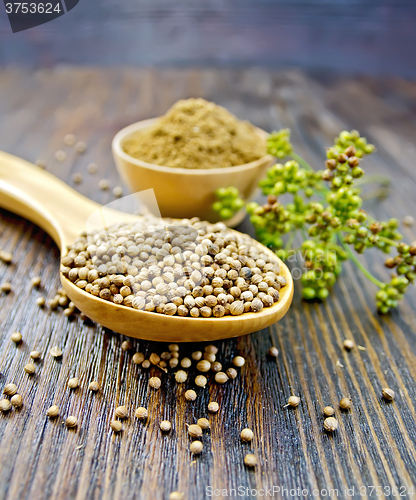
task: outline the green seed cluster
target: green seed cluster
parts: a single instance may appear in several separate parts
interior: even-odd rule
[[[303,286],[303,298],[309,300],[325,300],[342,270],[342,261],[351,258],[369,279],[380,288],[376,300],[378,310],[383,313],[396,306],[416,276],[415,259],[412,247],[401,242],[402,236],[398,231],[398,221],[394,219],[379,222],[370,217],[362,208],[363,200],[355,181],[365,175],[360,163],[364,156],[374,152],[375,147],[356,131],[343,131],[327,151],[326,170],[316,172],[301,158],[293,152],[288,129],[270,135],[268,142],[268,153],[280,158],[287,156],[295,158],[283,164],[276,164],[269,169],[266,176],[259,184],[268,200],[263,204],[249,203],[245,206],[256,231],[257,238],[265,245],[274,249],[279,257],[285,260],[297,254],[303,258],[303,270],[301,279]],[[396,257],[387,259],[386,266],[391,269],[395,268],[397,273],[389,283],[383,283],[375,278],[361,265],[348,245],[352,245],[356,253],[362,253],[368,248],[377,248],[388,254],[394,246],[399,253]],[[235,188],[222,189],[215,207],[220,214],[226,209],[227,218],[231,218],[234,200],[240,200],[237,207],[241,208],[241,200]],[[290,203],[282,202],[280,196],[288,194],[293,195]],[[299,247],[293,244],[296,236],[304,240]]]
[[[238,189],[234,187],[227,188],[221,188],[216,191],[218,201],[214,203],[213,208],[216,212],[218,212],[221,219],[225,220],[229,219],[237,212],[244,207],[244,202],[242,198],[240,198]]]

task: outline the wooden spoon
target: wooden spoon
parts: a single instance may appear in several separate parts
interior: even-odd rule
[[[221,318],[196,318],[172,316],[138,310],[109,302],[85,292],[61,275],[61,283],[68,296],[78,309],[94,321],[110,329],[128,336],[155,341],[176,342],[188,342],[207,341],[244,335],[264,328],[280,320],[288,310],[293,296],[293,280],[287,267],[280,261],[281,275],[287,279],[287,285],[281,289],[279,301],[257,313],[248,313],[238,316],[228,316]],[[81,195],[51,174],[21,159],[0,151],[0,206],[32,221],[46,231],[54,240],[60,249],[62,257],[67,253],[67,248],[86,228],[87,219],[95,212],[100,211],[104,213],[106,225],[110,225],[117,222],[128,222],[137,220],[138,216],[108,209]],[[264,251],[275,257],[269,249],[263,247]]]

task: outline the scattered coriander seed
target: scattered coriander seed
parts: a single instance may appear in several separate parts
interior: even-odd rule
[[[188,434],[193,438],[198,438],[202,437],[203,431],[202,433],[202,429],[199,425],[195,424],[193,424],[188,426]]]
[[[73,428],[77,426],[77,422],[78,422],[76,417],[74,416],[70,416],[66,418],[65,425],[69,428]]]
[[[219,404],[216,402],[210,402],[208,405],[208,411],[211,412],[215,413],[218,412],[219,408]]]
[[[66,155],[65,151],[61,150],[59,150],[55,152],[55,159],[60,162],[62,162],[66,159]]]
[[[196,351],[192,353],[191,356],[193,360],[197,361],[201,360],[202,356],[202,352],[200,351]]]
[[[109,181],[106,179],[101,179],[98,184],[99,189],[102,190],[108,190],[110,185]]]
[[[183,370],[178,370],[175,374],[175,379],[177,383],[184,383],[187,379],[187,372],[186,372]]]
[[[44,297],[38,297],[36,300],[36,305],[37,305],[42,308],[44,307],[46,302]]]
[[[39,168],[46,169],[46,162],[42,159],[38,159],[35,161],[35,165],[39,167]]]
[[[212,353],[204,353],[203,356],[203,360],[205,360],[211,363],[215,362],[216,358],[216,355]]]
[[[58,406],[54,405],[47,410],[47,416],[51,418],[54,418],[58,416],[59,414],[59,410]]]
[[[357,349],[361,351],[366,351],[366,348],[360,345],[357,345]]]
[[[160,428],[162,431],[163,432],[168,432],[170,431],[172,426],[170,421],[165,420],[160,423]]]
[[[279,352],[277,348],[273,346],[269,348],[268,352],[269,356],[276,358],[278,357]]]
[[[197,375],[195,379],[195,384],[199,387],[205,387],[207,383],[207,379],[206,377],[202,375]]]
[[[86,151],[87,147],[86,143],[82,141],[80,141],[75,144],[75,149],[77,153],[82,154]]]
[[[192,364],[191,360],[187,357],[186,357],[181,360],[180,364],[182,368],[190,368]]]
[[[7,282],[3,282],[0,286],[0,291],[7,294],[11,292],[12,288],[12,287],[11,283]]]
[[[99,382],[93,381],[89,384],[89,390],[93,392],[97,392],[100,388]]]
[[[197,395],[195,391],[193,390],[187,390],[185,393],[185,399],[189,401],[194,401],[197,397]]]
[[[210,429],[210,425],[209,421],[205,418],[200,418],[199,420],[198,418],[197,424],[204,430]]]
[[[124,406],[118,406],[115,411],[115,417],[123,419],[128,417],[128,411],[126,407]]]
[[[325,417],[330,417],[334,415],[335,413],[335,409],[330,406],[328,406],[324,408],[323,413]]]
[[[145,357],[143,353],[139,352],[138,352],[134,354],[132,358],[132,362],[135,364],[140,364],[144,361]]]
[[[248,467],[255,467],[257,464],[257,459],[255,455],[253,454],[247,454],[244,458],[244,464]]]
[[[179,358],[179,352],[174,351],[172,352],[171,353],[171,358]]]
[[[233,358],[232,362],[235,366],[240,367],[244,366],[245,362],[245,359],[241,356],[237,356]]]
[[[68,146],[72,146],[75,144],[76,140],[75,136],[76,135],[69,133],[65,135],[63,140],[64,144]]]
[[[334,432],[338,427],[338,421],[333,417],[329,417],[324,420],[324,429],[329,432]]]
[[[217,373],[222,371],[222,364],[220,362],[216,361],[211,364],[211,368],[210,368],[213,372]]]
[[[23,399],[22,398],[19,394],[15,394],[11,399],[11,403],[14,407],[18,408],[22,407],[23,403]]]
[[[176,368],[178,366],[179,362],[177,358],[171,358],[169,361],[169,366],[172,368]]]
[[[149,368],[151,364],[149,360],[147,359],[145,359],[142,363],[142,365],[141,363],[142,368],[147,369]]]
[[[216,355],[218,352],[218,347],[217,347],[214,345],[210,345],[206,346],[205,349],[204,349],[206,353],[212,354]]]
[[[70,317],[75,313],[75,309],[71,308],[65,308],[63,312],[65,316],[69,318]]]
[[[160,357],[159,355],[155,353],[151,353],[149,357],[149,361],[154,365],[158,365],[160,361]]]
[[[142,407],[138,407],[135,412],[136,417],[140,420],[144,420],[148,418],[148,411],[146,408]]]
[[[3,393],[8,396],[12,396],[16,394],[17,392],[17,387],[15,384],[11,383],[8,384],[7,383],[3,389]]]
[[[161,379],[158,377],[151,377],[149,380],[149,384],[153,389],[158,390],[161,386]]]
[[[355,344],[352,340],[348,339],[346,339],[345,341],[344,339],[343,345],[346,350],[350,350],[354,348]]]
[[[123,188],[120,186],[115,186],[112,191],[114,196],[118,198],[122,196],[123,194]]]
[[[286,406],[296,407],[298,406],[300,402],[300,398],[296,396],[290,396],[288,400],[288,404]]]
[[[211,363],[209,361],[205,360],[202,360],[198,362],[196,366],[197,370],[204,373],[209,371],[211,367]]]
[[[20,332],[15,332],[11,334],[11,339],[15,344],[19,344],[22,340],[22,336]]]
[[[414,218],[412,216],[408,215],[403,218],[403,224],[407,226],[412,226],[414,223]]]
[[[201,453],[203,449],[203,445],[202,442],[197,440],[198,441],[193,441],[190,445],[190,450],[192,454],[196,455]]]
[[[62,356],[62,350],[56,346],[53,346],[50,351],[50,355],[56,358],[58,358]]]
[[[170,344],[168,347],[169,351],[175,352],[179,351],[179,345],[177,344]]]
[[[394,398],[395,394],[393,390],[389,388],[383,388],[382,390],[382,394],[383,398],[387,400],[388,401],[392,401]]]
[[[252,430],[247,428],[246,428],[242,430],[240,436],[242,441],[249,442],[254,438],[254,434]]]
[[[124,351],[127,351],[131,349],[132,347],[132,343],[128,340],[124,341],[123,341],[121,345],[121,349]]]
[[[223,384],[227,382],[228,380],[228,376],[223,372],[219,372],[215,374],[215,381],[220,384]]]
[[[0,411],[4,412],[8,412],[10,410],[12,406],[11,402],[7,399],[1,399],[0,402]]]
[[[3,251],[5,250],[0,250],[0,261],[1,259],[4,263],[9,264],[12,262],[13,256],[11,252]]]
[[[123,427],[121,422],[116,420],[112,420],[110,423],[110,426],[113,431],[117,433],[122,431]]]
[[[76,377],[75,377],[68,380],[68,384],[67,384],[69,389],[76,389],[79,385],[79,379]]]
[[[226,371],[227,376],[231,379],[235,379],[236,378],[238,374],[236,370],[235,369],[230,367]]]
[[[98,170],[98,166],[94,163],[90,163],[87,167],[87,170],[89,174],[95,174]]]
[[[34,374],[36,369],[34,364],[33,363],[29,363],[24,366],[24,370],[27,374],[32,375]]]
[[[37,276],[31,279],[31,285],[36,288],[40,286],[41,284],[41,277]]]
[[[182,492],[174,491],[175,492],[171,492],[169,496],[169,500],[184,500],[184,494]]]
[[[339,403],[339,407],[344,410],[348,410],[351,408],[352,404],[352,400],[349,398],[342,398]]]
[[[83,180],[83,177],[81,173],[74,173],[72,178],[74,183],[77,184],[81,184]]]

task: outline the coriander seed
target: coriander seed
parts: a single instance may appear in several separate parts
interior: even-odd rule
[[[165,420],[160,423],[160,428],[162,432],[168,432],[170,431],[172,426],[170,421]]]
[[[98,170],[98,166],[94,163],[90,163],[87,167],[87,170],[89,174],[95,174]]]
[[[198,419],[197,423],[201,429],[206,430],[210,429],[210,425],[209,421],[205,418],[201,418],[199,419]]]
[[[197,397],[197,395],[195,391],[193,390],[187,390],[185,393],[185,399],[189,401],[194,401]]]
[[[290,396],[288,400],[288,404],[286,406],[296,407],[298,406],[300,402],[300,398],[296,396]]]
[[[169,351],[171,351],[175,352],[179,351],[179,345],[177,344],[170,344],[168,347]]]
[[[59,150],[55,152],[55,159],[59,161],[59,162],[63,162],[66,158],[66,154],[65,151],[61,150]]]
[[[85,142],[81,141],[80,141],[75,144],[75,149],[77,153],[82,154],[85,152],[87,147]]]
[[[222,370],[222,364],[220,362],[216,361],[211,364],[211,371],[216,372],[214,373],[221,372]]]
[[[134,354],[132,358],[132,362],[135,364],[140,364],[144,361],[145,357],[143,353],[139,352],[138,352]]]
[[[277,348],[273,346],[269,348],[268,352],[269,356],[276,358],[278,357],[279,352]]]
[[[193,441],[190,445],[190,450],[192,454],[196,455],[201,453],[203,449],[203,445],[202,442],[197,440],[198,441]]]
[[[193,438],[198,438],[202,437],[202,429],[199,425],[195,424],[193,424],[188,426],[188,434]]]
[[[395,394],[393,390],[389,388],[386,388],[382,389],[382,395],[384,399],[388,401],[392,401],[394,398]]]
[[[34,277],[31,279],[31,283],[32,287],[37,288],[41,285],[41,278],[39,277]]]
[[[5,293],[8,294],[12,289],[11,283],[7,282],[5,282],[0,285],[0,291]]]
[[[62,350],[56,346],[53,346],[50,351],[50,355],[56,358],[58,358],[62,356]]]
[[[223,384],[227,382],[228,380],[228,376],[223,372],[219,372],[215,374],[215,381],[220,384]]]
[[[74,416],[70,416],[66,419],[65,423],[68,428],[73,428],[77,426],[77,418]]]
[[[232,362],[236,367],[240,367],[244,366],[245,362],[245,359],[241,356],[237,356],[233,358]]]
[[[203,356],[203,360],[205,360],[211,363],[215,362],[216,358],[216,355],[212,353],[204,353]]]
[[[211,363],[209,361],[205,360],[202,360],[198,362],[196,366],[197,370],[204,373],[209,371],[211,367]]]
[[[171,492],[169,496],[169,500],[184,500],[184,494],[182,492],[174,491],[175,492]]]
[[[202,375],[197,375],[195,379],[195,384],[199,387],[205,387],[207,383],[207,379],[206,377]]]
[[[34,364],[33,363],[29,363],[24,366],[24,370],[27,374],[32,375],[34,374],[36,369]]]
[[[180,364],[182,368],[190,368],[192,364],[191,360],[187,357],[186,357],[181,360]]]
[[[12,262],[13,257],[12,253],[2,250],[0,250],[0,261],[1,259],[4,263],[9,264]]]
[[[192,353],[191,356],[193,360],[197,361],[201,360],[202,356],[202,352],[200,351],[196,351]]]
[[[128,417],[128,411],[126,407],[124,406],[118,406],[115,410],[115,417],[123,419]]]
[[[149,380],[149,386],[156,390],[158,390],[161,386],[161,379],[158,377],[151,377]]]
[[[93,381],[89,384],[89,390],[93,392],[97,392],[100,388],[99,382]]]
[[[214,345],[210,345],[206,346],[205,349],[204,349],[206,353],[212,354],[216,355],[218,352],[218,347],[217,347]]]
[[[124,351],[127,351],[131,349],[132,347],[132,343],[128,340],[124,341],[123,341],[121,345],[121,349]]]
[[[348,410],[351,408],[352,404],[352,400],[349,398],[342,398],[339,403],[339,407],[344,410]]]
[[[184,383],[187,379],[187,372],[186,372],[183,370],[178,370],[175,374],[175,379],[177,383]]]
[[[44,307],[46,302],[44,297],[38,297],[36,300],[36,305],[37,305],[42,308],[43,307]]]
[[[73,134],[70,133],[65,135],[63,141],[65,145],[69,146],[73,146],[75,143],[76,139],[74,134]]]
[[[7,384],[6,384],[3,390],[3,393],[8,396],[12,396],[16,394],[17,392],[17,387],[15,384],[11,383]]]
[[[216,402],[210,402],[208,406],[208,411],[214,413],[218,412],[219,408],[219,404]]]
[[[123,427],[121,422],[116,420],[112,420],[110,423],[110,426],[113,431],[117,433],[122,431]]]
[[[147,369],[149,368],[151,364],[149,360],[147,359],[145,359],[142,363],[142,365],[141,363],[142,368]]]
[[[346,339],[345,341],[344,339],[343,345],[346,350],[350,350],[354,348],[355,344],[352,340],[348,339]]]
[[[328,432],[334,432],[338,427],[338,421],[333,417],[329,417],[324,420],[324,429]]]
[[[22,397],[18,394],[15,394],[11,399],[10,401],[11,403],[14,407],[18,408],[22,407],[23,403]]]
[[[334,415],[335,413],[335,409],[330,406],[328,406],[324,408],[323,413],[325,417],[330,417]]]
[[[106,179],[101,179],[98,184],[99,189],[102,190],[108,190],[110,186],[110,184],[108,180]]]
[[[6,399],[2,399],[1,401],[0,399],[0,411],[4,412],[8,412],[11,409],[12,405],[10,401]]]
[[[59,410],[58,406],[54,405],[47,410],[47,416],[51,418],[54,418],[58,416],[59,414]]]
[[[159,355],[155,353],[151,353],[149,357],[149,361],[154,365],[158,365],[160,362],[160,357]]]
[[[244,464],[248,467],[255,467],[257,464],[257,459],[255,455],[253,454],[247,454],[244,458]]]
[[[122,196],[123,194],[123,188],[120,186],[115,186],[112,191],[114,196],[118,198]]]
[[[15,332],[11,334],[11,339],[15,344],[19,344],[22,340],[22,336],[20,332]]]
[[[69,379],[68,384],[67,384],[69,389],[76,389],[79,385],[79,379],[76,377]]]
[[[148,411],[146,408],[142,407],[138,407],[135,412],[135,416],[140,420],[144,420],[148,418]]]
[[[30,356],[34,361],[35,359],[35,361],[40,359],[41,355],[41,353],[39,351],[35,350],[30,352]]]
[[[226,371],[227,376],[231,379],[235,379],[236,378],[238,374],[236,370],[235,369],[230,367]]]
[[[169,361],[169,366],[172,368],[176,368],[178,366],[179,362],[177,358],[171,358]]]
[[[240,436],[242,441],[249,442],[254,438],[254,434],[252,430],[247,428],[246,428],[242,430]]]

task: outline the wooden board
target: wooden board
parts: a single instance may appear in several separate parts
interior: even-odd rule
[[[0,388],[10,381],[17,384],[24,401],[23,409],[0,416],[0,498],[119,499],[167,499],[172,490],[182,490],[188,500],[208,498],[207,486],[228,490],[230,498],[239,498],[230,488],[302,488],[315,497],[326,496],[321,490],[337,489],[339,498],[345,496],[345,487],[362,493],[363,498],[377,498],[372,486],[381,486],[388,499],[388,487],[411,488],[416,480],[416,324],[414,312],[416,299],[413,289],[397,311],[383,318],[376,314],[373,299],[376,289],[349,263],[326,305],[307,305],[300,300],[298,287],[291,310],[277,326],[246,337],[218,343],[218,360],[229,363],[233,355],[241,354],[248,360],[237,379],[222,386],[212,384],[198,391],[197,401],[186,404],[183,394],[194,383],[178,384],[155,368],[145,371],[130,362],[136,349],[148,353],[166,348],[134,340],[131,353],[121,352],[122,337],[77,319],[70,321],[60,312],[39,309],[34,302],[40,296],[51,298],[59,286],[57,248],[46,234],[23,219],[2,210],[0,222],[0,247],[15,254],[12,265],[0,264],[0,282],[11,281],[14,291],[0,297]],[[403,80],[331,79],[320,76],[311,77],[296,71],[277,73],[260,70],[208,70],[92,69],[75,67],[41,71],[3,70],[0,76],[0,148],[34,162],[39,157],[46,161],[48,170],[73,186],[72,175],[80,171],[85,179],[76,189],[98,202],[107,204],[114,196],[98,189],[98,179],[109,178],[112,188],[119,183],[111,155],[111,138],[120,128],[135,121],[161,114],[180,97],[201,96],[215,101],[268,131],[283,126],[292,128],[293,142],[300,153],[318,168],[333,137],[343,128],[356,128],[377,145],[378,153],[366,160],[367,172],[389,174],[395,181],[388,201],[367,203],[367,209],[377,217],[415,215],[416,85]],[[209,400],[220,402],[220,412],[210,417],[212,428],[203,438],[205,452],[195,459],[189,454],[189,440],[185,426],[206,415]],[[353,398],[353,411],[338,415],[340,428],[333,437],[322,432],[322,407],[335,405],[344,395]],[[76,415],[80,423],[75,431],[67,431],[60,418],[50,422],[44,414],[53,402],[61,406],[62,416]],[[108,428],[115,408],[124,403],[130,414],[122,434],[115,436]],[[63,144],[65,133],[73,133],[88,146],[83,156]],[[22,370],[34,348],[43,352],[34,377],[30,377]],[[374,273],[386,277],[382,257],[373,251],[364,259]],[[253,471],[244,468],[243,457],[251,449],[258,456],[259,466]],[[239,433],[244,426],[252,428],[256,436],[251,446],[240,442]],[[150,417],[146,425],[134,418],[134,408],[148,405]],[[148,389],[148,377],[159,372],[164,380],[159,392]],[[394,388],[397,398],[391,405],[381,400],[381,387]],[[302,401],[297,410],[282,408],[291,394],[299,395]],[[341,343],[348,337],[367,350],[346,352]],[[164,419],[172,420],[173,432],[162,436],[157,425]],[[72,393],[65,387],[69,377],[79,376],[81,387]],[[47,353],[56,344],[65,351],[60,361],[53,360]],[[22,332],[24,342],[17,348],[9,338],[16,329]],[[87,391],[90,380],[98,380],[103,389],[95,395]],[[39,291],[31,289],[28,279],[40,275],[43,283]],[[276,361],[266,357],[271,344],[281,351]],[[58,149],[67,151],[67,158],[62,164],[53,158]],[[409,241],[416,240],[416,227],[402,230]],[[100,172],[91,176],[86,169],[89,162],[96,162]],[[186,344],[180,352],[188,353],[203,346]],[[239,229],[248,230],[246,221]],[[256,498],[253,491],[245,497]]]

